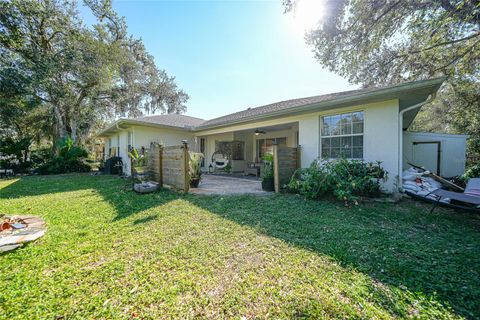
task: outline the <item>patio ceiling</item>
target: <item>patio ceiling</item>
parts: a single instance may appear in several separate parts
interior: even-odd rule
[[[255,130],[265,131],[267,132],[282,131],[295,129],[299,128],[297,123],[288,123],[286,124],[282,124],[270,126],[261,126],[250,129],[236,131],[236,132],[243,133],[254,133]]]

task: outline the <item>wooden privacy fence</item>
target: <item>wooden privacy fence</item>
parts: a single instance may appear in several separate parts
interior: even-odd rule
[[[279,192],[282,187],[289,182],[292,176],[297,169],[301,167],[300,150],[300,146],[296,147],[290,147],[278,145],[273,145],[273,161],[274,183],[275,192]]]
[[[160,187],[164,186],[164,185],[187,192],[189,191],[189,162],[188,143],[181,145],[164,147],[160,145],[152,143],[150,148],[149,157],[149,170],[153,181],[158,182]]]

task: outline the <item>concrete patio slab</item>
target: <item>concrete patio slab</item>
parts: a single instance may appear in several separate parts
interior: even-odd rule
[[[220,175],[204,174],[198,188],[191,188],[190,193],[202,195],[270,195],[274,193],[262,191],[261,182],[258,180]]]

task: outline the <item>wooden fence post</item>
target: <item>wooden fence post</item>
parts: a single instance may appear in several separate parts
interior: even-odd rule
[[[298,145],[296,149],[296,169],[298,169],[302,167],[301,162],[301,145]]]
[[[280,179],[279,174],[278,149],[278,145],[279,144],[275,143],[273,145],[273,165],[274,185],[274,189],[276,193],[279,193],[280,189]]]
[[[158,157],[159,165],[159,172],[158,185],[161,189],[163,186],[163,146],[161,145],[159,145]]]
[[[183,164],[184,184],[184,191],[187,192],[189,191],[190,182],[189,169],[189,159],[188,142],[184,140],[183,142],[182,140],[183,147],[182,145],[183,151],[183,156],[184,160]]]
[[[132,158],[133,157],[128,156],[128,157],[130,161],[130,176],[132,183],[132,189],[134,188],[135,182],[135,177],[134,162]]]

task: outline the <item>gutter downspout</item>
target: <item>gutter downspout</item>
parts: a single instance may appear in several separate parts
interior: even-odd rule
[[[402,175],[403,171],[403,116],[406,112],[419,108],[435,99],[436,95],[436,93],[432,93],[434,94],[430,94],[426,100],[417,104],[411,106],[399,112],[399,129],[398,127],[399,133],[399,157],[398,162],[399,174],[399,178],[398,180],[399,184],[398,188],[400,191],[403,185],[403,179]]]

